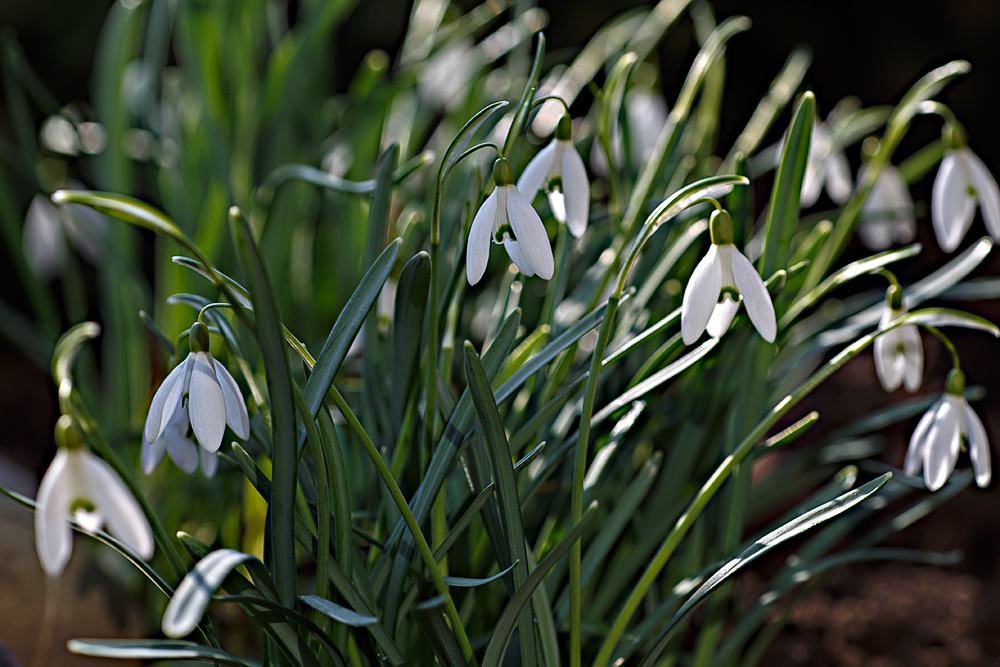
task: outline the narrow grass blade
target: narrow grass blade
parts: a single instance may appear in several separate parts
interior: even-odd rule
[[[84,656],[133,660],[190,660],[215,663],[235,667],[253,667],[250,663],[244,662],[221,650],[185,641],[159,640],[70,639],[65,647],[72,653]]]
[[[353,627],[364,627],[373,625],[379,622],[377,617],[360,614],[352,610],[315,595],[308,595],[298,598],[303,602],[328,617],[340,623]]]

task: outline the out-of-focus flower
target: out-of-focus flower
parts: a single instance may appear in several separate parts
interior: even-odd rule
[[[630,89],[625,97],[625,108],[629,134],[629,146],[634,166],[640,169],[652,152],[666,123],[668,115],[668,108],[662,97],[647,86],[637,86]]]
[[[40,278],[48,281],[59,277],[64,269],[68,250],[67,238],[75,249],[94,265],[102,259],[102,247],[106,239],[107,223],[103,215],[86,206],[74,204],[57,207],[44,194],[36,194],[29,206],[25,219],[22,241],[22,251],[27,263]]]
[[[233,377],[223,365],[215,360],[210,352],[207,328],[199,322],[191,327],[191,352],[166,378],[154,396],[145,425],[139,463],[145,475],[150,474],[162,459],[164,452],[168,453],[178,466],[186,472],[193,472],[199,461],[199,451],[188,435],[188,425],[201,447],[200,456],[203,473],[210,478],[218,467],[215,452],[219,450],[227,423],[240,440],[249,438],[249,419],[241,392]]]
[[[588,223],[590,199],[590,185],[584,164],[572,141],[572,122],[569,114],[564,114],[557,126],[554,139],[529,162],[517,183],[517,188],[530,203],[540,189],[545,188],[553,215],[557,221],[566,224],[573,235],[579,239],[585,231]]]
[[[520,272],[527,276],[538,275],[547,280],[552,277],[554,270],[554,260],[548,237],[540,218],[529,202],[513,183],[513,174],[508,161],[502,157],[494,162],[493,175],[496,187],[479,209],[471,225],[467,247],[467,279],[473,286],[482,278],[488,261],[490,242],[503,244],[508,254]]]
[[[762,337],[768,342],[774,342],[776,335],[776,318],[770,296],[760,276],[749,261],[734,245],[731,219],[727,212],[716,210],[710,220],[711,246],[708,252],[696,267],[684,292],[681,314],[681,330],[684,343],[691,346],[706,328],[710,336],[719,337],[727,331],[738,308],[740,296],[746,305],[749,318]]]
[[[150,528],[138,503],[122,480],[106,462],[82,448],[78,427],[68,415],[63,415],[56,426],[56,440],[61,446],[43,478],[38,491],[35,518],[36,549],[43,569],[51,577],[60,576],[72,552],[72,534],[68,519],[72,516],[84,531],[92,533],[106,525],[109,532],[143,559],[151,558],[155,548]]]
[[[977,204],[981,209],[986,226],[994,240],[1000,240],[1000,191],[995,180],[980,158],[968,148],[963,130],[959,127],[946,127],[944,132],[946,149],[932,188],[931,215],[934,230],[940,247],[947,253],[955,250],[968,230],[974,216]]]
[[[948,376],[945,394],[923,415],[911,437],[904,465],[905,472],[909,475],[916,475],[923,469],[925,483],[929,490],[934,491],[942,487],[953,471],[964,440],[967,444],[977,484],[981,487],[987,486],[991,479],[991,469],[989,445],[986,433],[982,423],[964,397],[965,377],[959,369],[953,369]]]
[[[862,219],[857,229],[862,243],[870,249],[879,251],[888,249],[894,243],[904,244],[912,242],[916,235],[916,223],[914,215],[914,204],[907,185],[899,169],[890,164],[885,164],[880,171],[877,179],[862,208]]]
[[[874,358],[877,374],[882,386],[886,391],[892,392],[903,384],[908,392],[914,392],[920,387],[923,370],[923,349],[919,332],[915,325],[901,325],[876,338],[874,344]],[[888,288],[886,295],[886,305],[879,327],[885,329],[907,312],[903,302],[901,289],[894,285]]]
[[[844,204],[850,196],[853,186],[849,162],[840,147],[836,146],[833,135],[826,123],[814,123],[809,152],[799,203],[804,207],[812,206],[818,199],[821,191],[825,188],[831,199],[838,204]]]
[[[422,97],[434,106],[452,109],[460,103],[462,92],[466,90],[469,81],[480,67],[481,63],[480,55],[471,39],[464,39],[450,45],[430,57],[417,75],[418,89]]]

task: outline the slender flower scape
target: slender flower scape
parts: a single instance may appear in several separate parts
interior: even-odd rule
[[[695,268],[684,294],[681,313],[681,330],[684,343],[691,346],[706,328],[710,336],[720,337],[727,331],[738,308],[741,295],[751,321],[766,342],[774,342],[776,334],[776,318],[771,298],[760,276],[749,261],[734,245],[731,218],[727,212],[716,210],[710,218],[711,249]]]
[[[496,187],[479,209],[471,225],[467,247],[467,279],[472,286],[482,278],[488,261],[490,241],[503,244],[509,256],[520,272],[527,276],[538,275],[547,280],[552,277],[554,270],[554,260],[548,237],[540,218],[529,202],[514,184],[512,171],[506,158],[500,158],[494,163],[493,176]]]
[[[48,577],[60,576],[72,552],[72,533],[68,519],[72,516],[80,527],[92,534],[106,524],[109,532],[143,559],[151,558],[155,549],[150,528],[139,505],[122,480],[106,462],[82,448],[82,440],[79,430],[72,417],[63,414],[56,425],[56,441],[61,446],[42,480],[38,491],[35,518],[36,547],[41,564]]]
[[[145,426],[140,461],[144,474],[151,474],[166,452],[183,471],[191,473],[198,467],[199,449],[188,435],[188,425],[201,446],[200,457],[203,474],[209,477],[214,475],[217,465],[215,453],[219,450],[227,423],[240,440],[249,438],[249,421],[244,401],[235,380],[223,365],[215,361],[209,350],[208,327],[197,321],[190,330],[191,351],[186,359],[168,375],[154,396]]]
[[[923,351],[921,338],[915,325],[901,325],[876,338],[874,344],[874,360],[878,377],[883,388],[888,392],[892,392],[902,384],[910,393],[914,392],[920,387],[923,369]],[[879,325],[880,330],[885,329],[907,312],[903,302],[902,290],[898,286],[894,285],[889,287],[886,293],[886,307]]]
[[[888,249],[894,243],[904,244],[912,242],[916,235],[916,221],[914,215],[914,204],[902,173],[892,164],[884,164],[862,208],[862,221],[858,228],[858,233],[863,244],[870,249],[879,251]]]
[[[931,214],[933,226],[939,245],[947,253],[955,250],[968,230],[974,217],[977,203],[981,209],[987,229],[994,240],[1000,240],[1000,190],[995,180],[981,160],[968,147],[964,129],[957,125],[947,124],[942,133],[946,150],[932,188]]]
[[[557,221],[567,224],[570,232],[578,239],[585,232],[588,220],[590,200],[590,186],[584,164],[572,141],[572,122],[569,114],[563,114],[556,128],[554,140],[537,154],[528,164],[517,183],[517,188],[530,203],[541,188],[545,188],[553,215]]]
[[[987,486],[991,479],[991,469],[989,445],[986,433],[982,423],[963,396],[965,385],[964,374],[956,368],[949,373],[944,396],[932,405],[919,422],[911,438],[904,465],[905,472],[909,475],[916,475],[923,469],[925,483],[929,490],[934,491],[941,488],[953,471],[959,452],[963,447],[963,440],[967,443],[977,485],[981,487]]]
[[[809,156],[803,180],[800,202],[803,207],[812,206],[818,199],[824,185],[829,196],[837,204],[844,204],[850,196],[853,187],[849,162],[841,149],[835,145],[832,134],[825,123],[815,123],[811,137]]]

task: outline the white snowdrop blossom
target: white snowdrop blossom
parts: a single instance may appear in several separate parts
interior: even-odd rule
[[[904,464],[906,474],[915,475],[923,471],[925,484],[929,490],[935,491],[942,487],[954,469],[959,453],[967,444],[977,485],[981,487],[987,486],[991,479],[991,468],[989,444],[984,425],[963,396],[965,384],[964,374],[956,368],[949,373],[945,394],[923,415],[911,437]]]
[[[876,338],[874,344],[874,358],[877,375],[882,386],[887,392],[891,392],[904,385],[907,391],[914,392],[920,387],[923,370],[923,351],[921,339],[916,325],[901,325]],[[886,306],[879,325],[880,330],[885,329],[907,312],[902,302],[902,291],[894,285],[886,291]]]
[[[895,243],[904,244],[912,242],[916,235],[916,222],[914,214],[914,204],[905,180],[899,169],[890,164],[884,164],[862,208],[862,219],[858,227],[858,233],[863,245],[872,250],[879,251],[888,249]],[[858,180],[864,177],[861,173]]]
[[[816,203],[824,186],[830,198],[837,204],[844,204],[850,196],[853,186],[849,162],[841,149],[835,144],[833,135],[826,123],[814,123],[806,169],[803,180],[800,201],[801,207],[809,207]]]
[[[552,277],[554,270],[554,258],[545,228],[531,204],[513,183],[513,174],[507,159],[501,158],[494,163],[493,174],[496,187],[479,209],[471,225],[467,247],[467,280],[474,286],[483,276],[488,261],[490,242],[503,244],[510,258],[520,272],[527,276],[537,275],[547,280]]]
[[[980,158],[969,149],[965,142],[964,129],[946,127],[944,133],[946,149],[932,188],[931,207],[932,223],[939,246],[947,253],[955,250],[968,230],[974,217],[977,204],[980,208],[988,231],[995,240],[1000,240],[1000,190],[995,180]]]
[[[565,223],[574,237],[580,238],[587,228],[590,200],[590,185],[584,164],[572,141],[572,122],[569,114],[564,114],[557,126],[554,139],[529,162],[517,183],[517,189],[531,203],[540,189],[544,188],[554,217],[561,223]]]
[[[636,86],[628,91],[625,98],[625,107],[629,133],[629,146],[634,166],[640,170],[653,151],[668,117],[668,107],[662,97],[647,86]]]
[[[44,194],[37,194],[32,200],[25,217],[22,239],[22,251],[26,262],[41,279],[50,281],[62,275],[69,250],[68,239],[73,248],[95,265],[101,261],[103,253],[102,248],[107,231],[104,216],[88,207],[74,204],[57,207]]]
[[[106,462],[82,448],[79,432],[71,417],[64,415],[57,424],[57,442],[62,444],[42,480],[38,490],[35,517],[36,548],[41,564],[48,577],[60,576],[68,561],[72,550],[72,533],[69,519],[74,517],[79,527],[92,534],[105,525],[111,534],[143,559],[151,558],[154,551],[154,542],[149,525],[138,503],[120,477]]]
[[[684,343],[691,346],[706,328],[710,336],[720,337],[727,331],[738,309],[741,297],[746,306],[749,318],[762,337],[768,342],[774,342],[776,335],[776,316],[770,296],[760,276],[749,261],[734,245],[731,220],[728,212],[716,210],[710,219],[711,247],[696,267],[684,292],[681,311],[681,330]]]
[[[140,462],[143,473],[149,476],[167,452],[179,467],[189,474],[196,469],[200,461],[203,474],[212,478],[218,465],[216,453],[221,445],[226,425],[242,440],[249,438],[249,420],[243,397],[233,377],[223,365],[215,360],[209,350],[207,327],[197,322],[191,329],[191,353],[170,372],[154,396],[144,428]],[[189,427],[201,448],[189,436]]]

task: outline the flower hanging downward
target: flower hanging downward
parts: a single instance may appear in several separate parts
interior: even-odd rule
[[[964,131],[960,126],[946,125],[942,133],[946,149],[932,189],[931,216],[934,230],[940,247],[946,252],[952,252],[957,248],[972,222],[977,204],[981,209],[987,229],[994,240],[1000,240],[1000,190],[995,180],[980,158],[968,148]]]
[[[712,244],[707,254],[697,265],[685,290],[681,312],[681,330],[685,345],[692,345],[706,328],[710,336],[719,337],[727,331],[739,306],[739,297],[745,303],[750,320],[766,342],[774,342],[776,334],[776,318],[770,296],[761,278],[749,261],[734,245],[731,220],[728,212],[717,210],[711,215],[710,228]]]
[[[182,470],[191,474],[197,467],[200,459],[203,473],[208,477],[214,476],[217,465],[215,452],[219,449],[227,423],[240,440],[249,438],[249,421],[244,401],[235,380],[223,365],[215,361],[209,350],[209,338],[207,328],[198,321],[190,329],[191,353],[166,378],[154,396],[145,425],[139,463],[145,475],[151,474],[166,451]],[[188,426],[201,446],[200,451],[188,435]]]
[[[48,576],[55,577],[62,573],[72,552],[72,533],[68,519],[72,516],[81,528],[92,534],[106,524],[109,532],[143,559],[151,558],[155,549],[150,527],[139,505],[123,481],[106,462],[82,448],[82,441],[78,427],[70,416],[64,414],[56,425],[56,441],[61,446],[42,480],[38,491],[35,518],[36,547],[42,567]]]
[[[572,123],[569,115],[564,113],[557,126],[554,140],[537,154],[528,164],[517,183],[517,188],[530,203],[539,190],[544,187],[554,216],[558,222],[567,224],[570,232],[579,239],[585,231],[588,223],[590,199],[590,186],[584,164],[572,141]]]
[[[929,490],[935,491],[941,487],[952,473],[959,453],[963,446],[963,440],[967,443],[977,484],[981,487],[988,485],[991,479],[991,469],[989,445],[983,424],[964,398],[965,378],[960,370],[954,369],[949,373],[944,396],[932,405],[919,422],[910,440],[904,466],[907,475],[916,475],[923,469],[925,483]]]
[[[842,149],[836,145],[831,131],[826,123],[814,123],[806,169],[803,179],[800,201],[801,206],[808,207],[816,203],[824,186],[830,198],[837,204],[844,204],[850,196],[853,186],[849,163]]]
[[[904,383],[908,392],[914,392],[920,387],[923,369],[923,348],[919,333],[915,325],[901,325],[876,338],[874,344],[874,360],[878,377],[883,388],[888,392],[892,392]],[[886,306],[879,325],[880,330],[885,329],[907,312],[903,302],[902,290],[898,286],[894,285],[889,287],[886,293]]]
[[[862,207],[862,220],[857,229],[862,243],[871,250],[881,251],[890,248],[894,242],[903,244],[912,242],[916,235],[916,221],[914,215],[914,204],[904,177],[898,168],[888,163],[882,167],[872,188]]]
[[[467,277],[470,284],[474,285],[482,278],[488,261],[490,242],[503,244],[508,254],[520,272],[527,276],[538,275],[547,280],[552,277],[554,270],[554,259],[545,228],[530,203],[513,183],[513,174],[508,161],[500,157],[494,164],[493,175],[496,187],[479,209],[471,225],[467,247]]]

